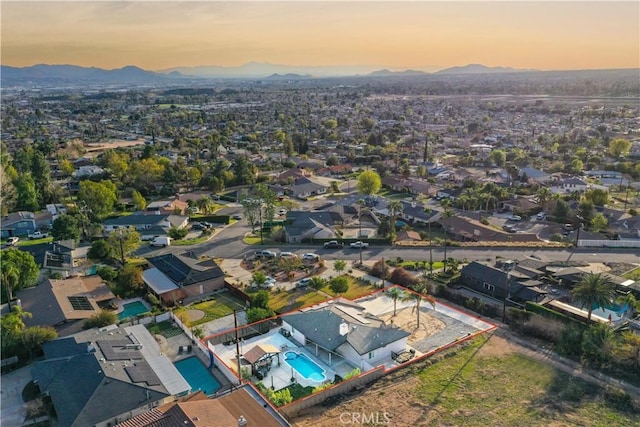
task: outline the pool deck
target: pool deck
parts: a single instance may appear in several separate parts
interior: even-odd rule
[[[328,382],[332,382],[337,374],[343,377],[355,368],[339,356],[333,355],[331,367],[309,349],[300,346],[279,333],[279,329],[274,329],[264,335],[241,341],[240,349],[241,353],[248,351],[258,344],[269,344],[281,350],[281,352],[272,365],[265,378],[261,380],[266,387],[273,386],[274,390],[279,390],[292,384],[292,377],[302,386],[316,387]],[[284,354],[287,350],[304,354],[324,370],[326,380],[319,382],[305,378],[292,368],[284,360]],[[236,345],[216,344],[213,352],[228,366],[237,374]],[[241,367],[251,368],[250,364],[245,360],[241,358]],[[253,376],[251,380],[258,381]]]
[[[138,302],[142,303],[150,312],[152,310],[151,306],[144,299],[140,297],[136,297],[138,298],[127,299],[127,300],[118,301],[118,308],[116,312],[117,315],[119,315],[125,310],[124,306],[133,303]],[[121,319],[124,320],[126,319]]]

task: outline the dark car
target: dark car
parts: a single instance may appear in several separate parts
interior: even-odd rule
[[[333,240],[334,241],[329,241],[324,243],[324,248],[327,249],[333,249],[342,248],[343,246],[343,244],[337,241]]]

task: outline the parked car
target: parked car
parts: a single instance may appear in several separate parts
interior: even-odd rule
[[[7,241],[7,244],[13,246],[17,245],[18,241],[19,241],[19,237],[9,237]]]
[[[511,221],[520,221],[522,219],[521,216],[517,215],[512,215],[507,218],[507,219]]]
[[[197,222],[193,224],[192,227],[193,230],[203,230],[205,228],[202,223]]]
[[[232,219],[237,220],[242,220],[242,215],[238,214],[234,214],[233,216],[232,214]]]
[[[309,277],[299,280],[296,284],[296,288],[301,289],[306,289],[309,285],[311,281],[311,278]]]
[[[277,256],[276,252],[268,250],[260,250],[255,252],[255,258],[259,258],[257,259],[263,258],[272,259],[276,257]]]
[[[513,225],[508,224],[503,226],[503,230],[510,233],[515,233],[516,231],[516,230]]]
[[[544,220],[546,218],[546,214],[543,210],[542,212],[540,212],[536,215],[536,219],[539,220]]]
[[[325,249],[329,249],[342,248],[343,246],[343,244],[335,240],[333,240],[324,243],[324,247]]]
[[[37,239],[45,238],[48,237],[48,233],[44,233],[39,231],[35,231],[34,233],[28,235],[28,238],[32,240]]]
[[[360,241],[356,241],[358,242],[354,242],[350,243],[350,247],[353,248],[357,249],[366,248],[369,246],[369,243]]]
[[[314,253],[306,253],[302,255],[302,259],[306,261],[315,261],[319,260],[320,256]]]
[[[295,254],[296,253],[291,252],[281,252],[280,255],[281,258],[285,258],[294,259],[299,257]]]
[[[278,211],[278,215],[281,216],[282,216],[286,215],[287,211],[286,209],[279,209]]]

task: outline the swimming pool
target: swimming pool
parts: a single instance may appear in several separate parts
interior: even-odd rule
[[[611,320],[615,321],[621,319],[627,311],[629,307],[626,305],[617,305],[613,304],[605,308],[596,306],[593,308],[592,315],[594,315],[602,318],[607,319],[611,316]]]
[[[123,311],[118,314],[118,320],[122,321],[122,320],[139,315],[140,314],[146,313],[150,311],[145,305],[145,304],[140,301],[133,301],[135,302],[128,303],[123,305]]]
[[[312,381],[321,382],[327,379],[325,374],[325,370],[318,365],[304,354],[289,351],[284,354],[285,358],[284,360],[296,371],[303,377]]]
[[[213,394],[220,389],[221,385],[218,380],[214,377],[198,358],[194,356],[175,362],[174,364],[180,373],[190,385],[192,391],[202,390],[207,395]]]

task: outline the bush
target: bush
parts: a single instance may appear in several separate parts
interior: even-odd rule
[[[85,321],[83,325],[83,329],[99,328],[117,323],[118,318],[116,313],[112,311],[102,310],[101,311],[92,316]]]
[[[609,387],[605,390],[604,397],[605,399],[610,406],[618,411],[633,412],[635,411],[635,406],[632,397],[627,393],[622,390],[611,388],[613,387]]]
[[[339,277],[333,278],[330,282],[330,287],[333,292],[337,294],[341,294],[347,292],[348,288],[349,288],[348,281],[346,277],[341,276]]]
[[[555,343],[559,341],[565,328],[566,328],[565,324],[560,321],[545,318],[539,315],[533,314],[522,326],[522,332],[528,335],[541,338]]]
[[[275,316],[275,312],[271,309],[257,307],[253,307],[246,310],[247,323],[253,323],[265,319]]]
[[[102,266],[97,269],[97,273],[101,278],[107,282],[111,283],[112,282],[117,278],[118,274],[117,270],[113,268],[106,266]]]
[[[184,228],[171,227],[168,233],[169,237],[173,239],[178,240],[182,239],[186,237],[188,233],[188,229]]]
[[[110,259],[112,255],[112,251],[111,248],[104,239],[100,239],[93,242],[90,248],[87,253],[88,258],[96,260],[100,260],[104,261]]]
[[[410,287],[418,283],[421,280],[408,272],[408,271],[401,267],[397,267],[391,274],[389,279],[392,283],[400,285],[406,287]]]

